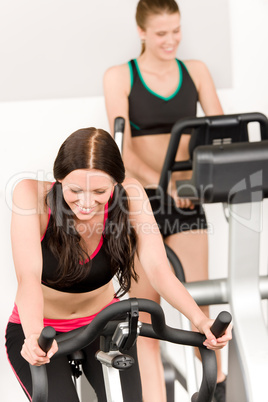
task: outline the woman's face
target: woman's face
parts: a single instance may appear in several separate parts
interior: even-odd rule
[[[101,171],[92,169],[89,170],[85,169],[80,169],[72,171],[64,179],[60,181],[62,184],[63,197],[70,208],[79,220],[87,220],[98,214],[103,212],[104,206],[108,201],[114,188],[115,183],[109,175]]]
[[[178,12],[171,14],[166,14],[154,15],[150,16],[147,20],[145,32],[138,27],[140,38],[145,41],[145,46],[146,52],[151,52],[157,57],[163,59],[171,59],[176,57],[177,49],[181,39],[181,35],[180,15]]]

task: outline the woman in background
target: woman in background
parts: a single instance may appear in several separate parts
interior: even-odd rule
[[[168,192],[173,198],[172,211],[165,201],[157,199],[155,189],[158,185],[163,164],[169,142],[171,129],[175,122],[181,118],[196,116],[197,104],[199,100],[205,115],[219,115],[223,113],[211,76],[205,64],[198,60],[189,60],[181,61],[176,58],[177,50],[181,40],[181,18],[178,4],[173,0],[140,0],[137,5],[136,18],[138,31],[142,44],[141,55],[125,64],[112,67],[107,70],[104,77],[104,89],[106,108],[111,129],[117,116],[122,116],[125,120],[123,156],[128,175],[136,178],[144,185],[162,235],[166,244],[176,252],[185,270],[186,281],[208,280],[208,246],[206,217],[201,206],[194,207],[190,201],[178,199],[175,189],[175,181],[179,179],[188,179],[192,172],[173,173]],[[145,401],[164,402],[166,397],[163,370],[160,357],[159,344],[156,340],[139,339],[138,351]],[[137,264],[136,269],[141,279],[138,284],[133,284],[131,291],[132,296],[149,298],[158,302],[161,301],[159,295],[151,286],[142,266]],[[225,402],[225,375],[222,371],[221,354],[217,353],[218,368],[216,397],[217,402]],[[177,160],[188,160],[189,133],[183,133],[176,157]],[[208,307],[202,307],[203,311],[208,315]]]

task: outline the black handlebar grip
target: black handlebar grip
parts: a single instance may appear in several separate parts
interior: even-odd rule
[[[119,133],[124,133],[125,123],[125,119],[122,117],[116,117],[114,123],[114,133],[121,132]]]
[[[211,331],[215,336],[217,338],[221,337],[224,333],[226,329],[232,320],[232,317],[230,313],[226,311],[221,311],[223,312],[220,312],[210,329]]]
[[[40,347],[43,351],[47,353],[51,347],[52,344],[54,339],[55,339],[56,333],[55,329],[53,327],[47,326],[42,331],[38,340],[38,343]]]

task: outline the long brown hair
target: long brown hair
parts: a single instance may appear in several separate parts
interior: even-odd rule
[[[144,31],[146,30],[147,21],[149,16],[155,15],[164,14],[162,13],[173,14],[179,12],[180,14],[179,6],[175,0],[139,0],[136,10],[136,22],[139,27]],[[141,54],[143,54],[145,50],[145,44],[146,43],[142,42]]]
[[[121,296],[130,290],[131,278],[138,279],[134,267],[134,257],[137,246],[136,233],[129,221],[129,215],[128,198],[122,183],[125,177],[125,170],[119,149],[110,134],[103,130],[92,127],[79,130],[70,135],[64,142],[60,148],[54,163],[53,171],[56,182],[48,194],[47,199],[51,212],[52,229],[48,244],[51,250],[59,262],[59,273],[57,281],[53,283],[59,286],[67,286],[86,277],[91,266],[91,261],[82,243],[81,238],[74,225],[74,214],[65,201],[63,196],[62,187],[59,181],[63,179],[71,172],[78,169],[96,169],[106,173],[117,183],[113,196],[109,201],[108,218],[105,225],[103,246],[110,257],[112,273],[117,276],[120,286]],[[89,262],[82,267],[77,261],[84,261],[88,259]]]

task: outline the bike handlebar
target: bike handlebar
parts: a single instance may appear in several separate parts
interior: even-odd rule
[[[56,335],[56,332],[54,328],[49,326],[43,329],[38,340],[38,343],[40,347],[43,351],[47,353],[51,347],[54,339],[55,339]]]
[[[212,400],[213,394],[216,384],[216,360],[214,352],[205,348],[204,344],[205,336],[199,333],[191,331],[186,331],[173,328],[166,325],[164,313],[162,307],[155,302],[145,299],[134,299],[138,306],[139,311],[150,313],[151,315],[152,324],[143,324],[139,334],[142,336],[155,338],[170,342],[199,347],[202,359],[203,373],[203,378],[199,392],[193,396],[195,402],[208,402]],[[70,332],[58,335],[54,338],[58,341],[58,351],[51,359],[70,354],[87,346],[101,335],[107,323],[119,315],[126,314],[131,311],[133,299],[128,299],[108,306],[99,313],[89,325]],[[31,366],[30,364],[33,384],[33,391],[32,402],[47,402],[47,377],[45,365],[41,366]],[[213,324],[212,329],[216,338],[222,335],[231,321],[231,315],[227,312],[221,312]],[[52,332],[51,327],[45,327],[42,332],[39,339],[39,344],[43,342],[43,336],[45,333],[46,342]],[[53,342],[54,336],[51,342]]]
[[[230,313],[226,311],[221,311],[223,312],[220,312],[210,329],[211,331],[215,336],[217,338],[221,337],[225,332],[230,323],[232,318],[231,317]]]

